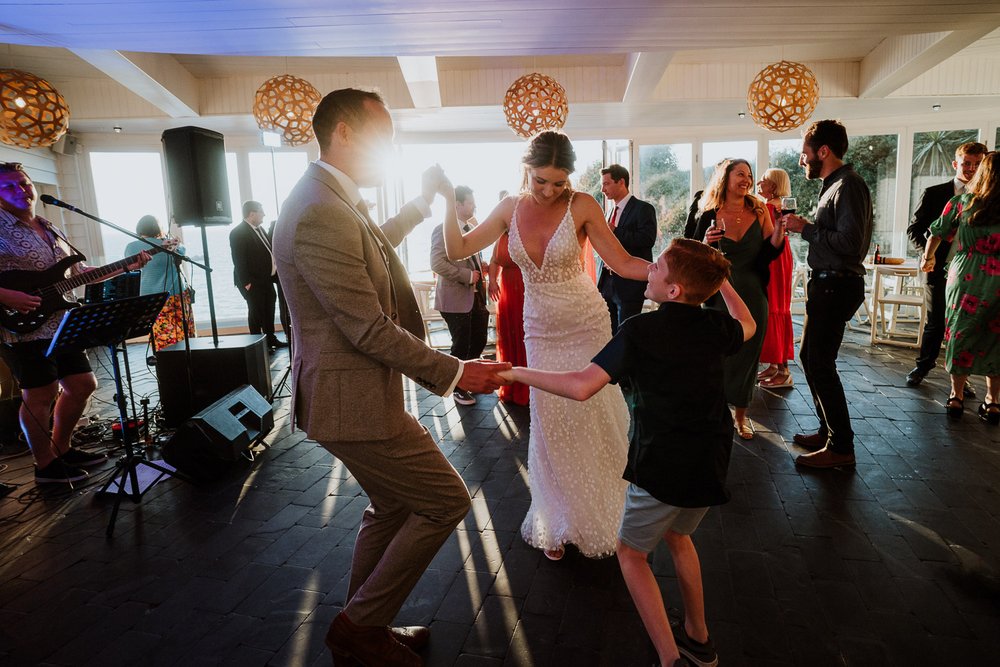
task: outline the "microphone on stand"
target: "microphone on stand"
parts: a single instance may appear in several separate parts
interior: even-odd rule
[[[55,198],[47,194],[42,194],[39,200],[48,205],[52,205],[64,208],[77,213],[85,213],[73,205],[72,205]]]

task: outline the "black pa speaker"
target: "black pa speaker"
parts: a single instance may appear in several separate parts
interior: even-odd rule
[[[231,391],[245,384],[252,385],[261,395],[268,396],[272,389],[268,355],[265,337],[259,333],[218,337],[218,346],[208,337],[189,339],[190,359],[183,340],[156,352],[156,372],[164,421],[168,426],[175,427]]]
[[[191,126],[164,130],[161,139],[163,146],[169,185],[171,209],[177,225],[230,225],[232,218],[223,135],[214,131]]]
[[[268,434],[274,427],[272,406],[251,385],[244,385],[228,394],[184,423],[164,446],[162,452],[164,460],[182,472],[199,481],[210,481],[218,478],[251,447],[254,442]]]

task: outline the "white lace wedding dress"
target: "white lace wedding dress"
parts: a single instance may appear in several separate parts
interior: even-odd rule
[[[589,558],[613,555],[624,502],[626,483],[622,478],[627,456],[628,411],[620,388],[610,384],[584,403],[530,389],[530,431],[528,464],[531,504],[520,530],[525,541],[538,549],[553,549],[570,542]],[[591,278],[583,270],[580,248],[569,206],[543,254],[541,266],[536,266],[525,251],[518,231],[517,206],[510,224],[509,252],[522,271],[525,286],[524,325],[528,367],[556,371],[583,369],[611,338],[608,308]]]

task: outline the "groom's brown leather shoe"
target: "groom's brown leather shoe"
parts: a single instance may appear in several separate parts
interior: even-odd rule
[[[856,462],[854,454],[839,454],[825,447],[819,451],[798,456],[795,460],[796,465],[813,468],[822,469],[832,468],[846,466],[854,466]]]
[[[424,626],[399,626],[389,628],[393,637],[400,643],[414,651],[418,651],[428,644],[430,637],[430,629]]]
[[[387,626],[356,626],[342,611],[331,624],[325,639],[325,643],[331,652],[335,666],[342,667],[357,665],[376,665],[388,667],[422,667],[423,660],[409,648],[398,641]]]
[[[793,442],[801,447],[810,451],[816,451],[826,447],[828,436],[824,431],[812,434],[795,434],[793,438]]]

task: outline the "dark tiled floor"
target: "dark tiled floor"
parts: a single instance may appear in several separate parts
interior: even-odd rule
[[[858,433],[858,468],[811,473],[796,471],[790,435],[816,426],[801,373],[795,368],[796,387],[781,394],[759,392],[750,413],[761,428],[755,441],[736,443],[730,476],[733,502],[710,513],[696,536],[703,566],[710,625],[725,665],[885,665],[994,664],[1000,652],[1000,454],[1000,430],[981,424],[972,412],[956,424],[943,417],[946,375],[938,369],[918,390],[902,386],[913,353],[895,348],[869,348],[862,334],[849,334],[840,362]],[[322,641],[326,627],[342,605],[354,532],[366,502],[346,470],[315,444],[288,430],[287,401],[279,401],[269,449],[216,484],[198,488],[173,479],[156,484],[138,505],[125,500],[113,540],[104,539],[111,504],[95,497],[95,485],[69,492],[33,487],[28,456],[5,452],[2,480],[21,484],[14,494],[0,501],[0,662],[7,665],[329,665]],[[527,418],[525,410],[508,410],[488,396],[470,410],[408,386],[407,400],[463,475],[475,499],[472,511],[435,560],[400,614],[399,622],[431,624],[435,636],[424,657],[431,666],[556,665],[649,665],[653,657],[614,560],[590,561],[573,554],[552,564],[522,542],[517,529],[530,499],[526,482]],[[674,606],[679,600],[668,554],[659,549],[652,558],[665,593]],[[111,418],[110,383],[105,381],[92,411]],[[135,394],[156,396],[153,376],[138,369]],[[133,368],[140,368],[145,349],[132,349]],[[285,368],[283,355],[272,364],[276,376]]]

